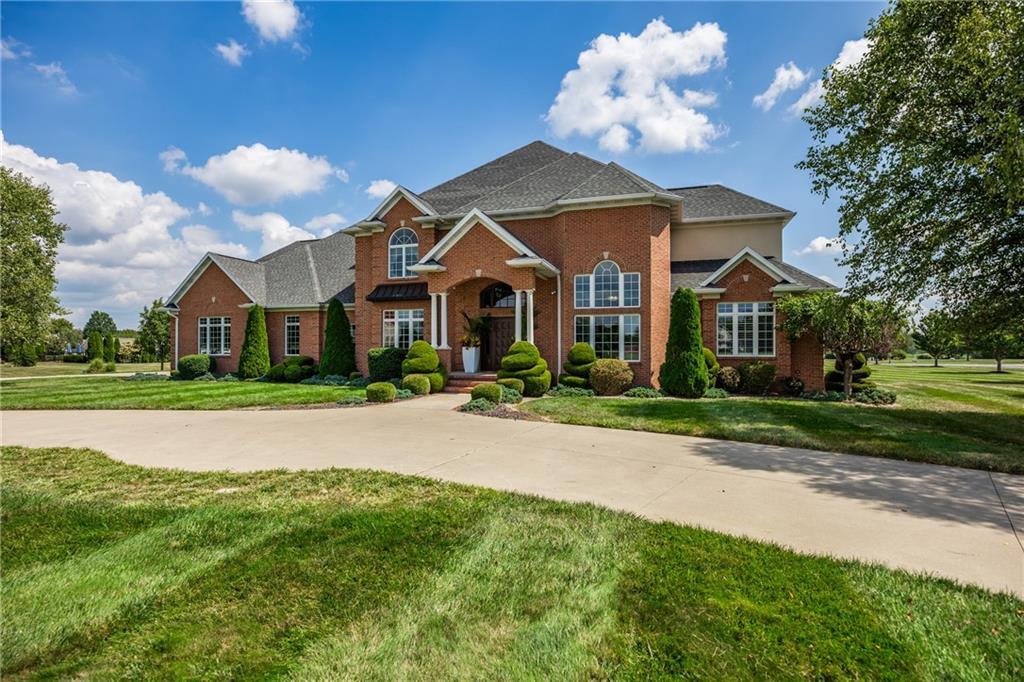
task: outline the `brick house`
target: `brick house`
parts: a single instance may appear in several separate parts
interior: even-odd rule
[[[358,362],[365,373],[367,349],[384,345],[407,347],[412,340],[429,339],[451,371],[463,370],[460,340],[466,316],[490,315],[492,325],[481,346],[481,370],[492,370],[513,339],[534,341],[556,375],[574,341],[588,341],[602,357],[618,357],[632,364],[637,384],[656,384],[667,337],[671,293],[678,287],[692,287],[701,301],[704,341],[727,366],[758,358],[778,365],[780,377],[797,376],[810,388],[823,388],[821,347],[809,338],[792,342],[780,331],[774,302],[779,296],[827,288],[831,285],[782,261],[782,230],[795,213],[720,185],[665,189],[614,163],[604,163],[536,141],[418,195],[400,185],[365,219],[324,239],[299,241],[253,261],[208,253],[168,299],[167,308],[173,315],[173,358],[202,351],[215,357],[217,372],[236,369],[249,305],[265,306],[272,362],[297,354],[320,357],[326,307],[333,297],[343,301],[354,326]]]

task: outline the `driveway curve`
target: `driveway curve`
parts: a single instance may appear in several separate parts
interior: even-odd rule
[[[439,395],[391,405],[347,409],[196,411],[11,411],[0,413],[4,445],[91,447],[130,464],[198,470],[310,469],[334,467],[374,469],[423,476],[570,501],[588,501],[655,519],[694,525],[783,545],[798,551],[878,562],[893,567],[947,577],[1024,597],[1024,477],[948,467],[765,445],[547,423],[485,418],[451,411],[465,396]]]

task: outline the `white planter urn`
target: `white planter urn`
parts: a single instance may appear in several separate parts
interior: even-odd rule
[[[480,348],[478,347],[463,347],[461,353],[464,372],[472,374],[478,372],[479,366]]]

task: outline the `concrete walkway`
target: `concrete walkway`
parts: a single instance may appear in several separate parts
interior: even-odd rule
[[[439,395],[391,405],[346,409],[249,411],[17,411],[1,413],[4,445],[93,447],[128,463],[195,470],[346,467],[385,470],[575,501],[589,501],[660,520],[664,519],[779,543],[800,551],[855,558],[956,579],[1024,596],[1024,477],[850,455],[678,436],[479,417],[450,411],[465,396]]]

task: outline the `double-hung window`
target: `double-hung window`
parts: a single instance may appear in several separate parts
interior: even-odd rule
[[[580,315],[575,317],[575,342],[586,342],[592,346],[598,358],[612,358],[632,362],[640,361],[640,315],[630,314],[628,315]]]
[[[424,339],[424,309],[404,309],[402,310],[384,310],[383,315],[383,322],[382,345],[386,347],[392,346],[407,349],[413,341]]]
[[[719,355],[730,356],[775,356],[775,323],[774,302],[760,302],[758,303],[717,303],[717,351]]]
[[[300,355],[300,317],[297,315],[289,315],[285,317],[285,355]]]
[[[418,261],[418,239],[415,232],[409,228],[401,228],[392,234],[388,242],[388,277],[392,279],[416,277],[415,273],[407,269]]]
[[[214,356],[225,356],[231,354],[231,337],[230,333],[231,317],[199,317],[198,322],[198,353]]]
[[[590,274],[576,275],[574,279],[574,299],[576,308],[640,307],[640,273],[622,273],[618,265],[612,261],[601,261]]]

